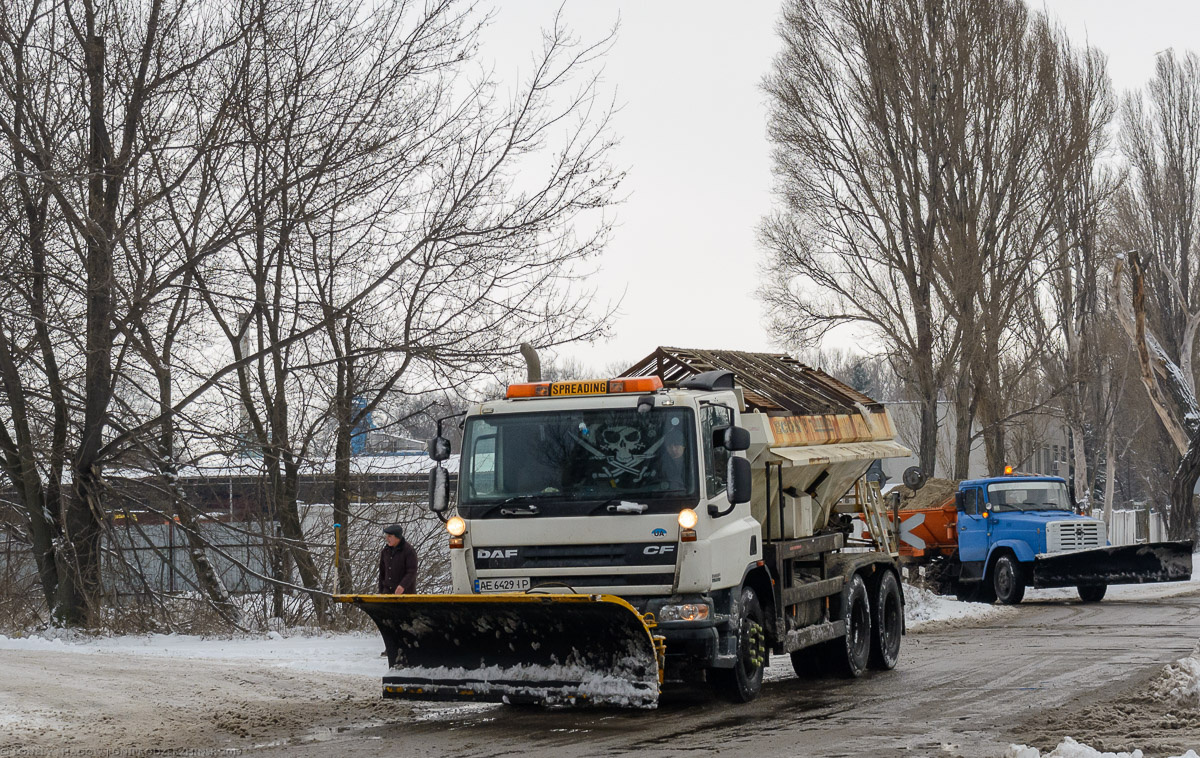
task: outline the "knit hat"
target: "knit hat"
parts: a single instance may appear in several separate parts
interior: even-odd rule
[[[388,526],[384,527],[383,532],[385,534],[393,535],[402,540],[404,536],[402,526],[398,524],[393,524]]]

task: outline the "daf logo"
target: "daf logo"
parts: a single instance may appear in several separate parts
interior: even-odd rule
[[[652,535],[656,537],[664,537],[667,535],[667,531],[662,528],[657,528],[652,531]]]
[[[644,548],[643,555],[659,555],[674,552],[675,546],[674,544],[668,544],[664,545],[651,545]]]
[[[517,556],[518,551],[514,548],[505,549],[503,548],[489,549],[480,547],[477,551],[477,558],[482,559],[490,559],[494,558],[498,559],[513,558]]]

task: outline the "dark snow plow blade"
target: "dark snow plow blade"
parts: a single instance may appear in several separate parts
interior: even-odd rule
[[[1087,585],[1108,585],[1183,581],[1191,578],[1193,544],[1190,540],[1089,549],[1048,556],[1040,556],[1033,562],[1032,585],[1039,588]]]
[[[658,700],[660,680],[660,653],[646,623],[633,607],[620,598],[608,595],[524,594],[463,595],[337,595],[336,600],[355,604],[371,617],[383,636],[390,669],[383,678],[383,697],[429,700],[454,700],[526,703],[554,706],[598,705],[654,709]]]

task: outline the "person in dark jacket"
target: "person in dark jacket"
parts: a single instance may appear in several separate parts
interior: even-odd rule
[[[418,567],[417,551],[404,539],[402,527],[396,523],[383,529],[387,544],[382,548],[379,566],[379,593],[384,594],[399,594],[412,593],[415,589]]]

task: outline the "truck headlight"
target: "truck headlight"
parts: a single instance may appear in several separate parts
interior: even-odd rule
[[[709,605],[701,603],[690,604],[666,605],[661,607],[657,614],[657,620],[661,622],[674,621],[697,621],[707,619],[709,615]]]
[[[678,522],[681,528],[686,529],[693,529],[698,522],[698,515],[693,509],[685,508],[678,513]]]
[[[445,526],[446,530],[453,536],[462,536],[466,530],[465,520],[458,516],[454,516],[447,520]]]

